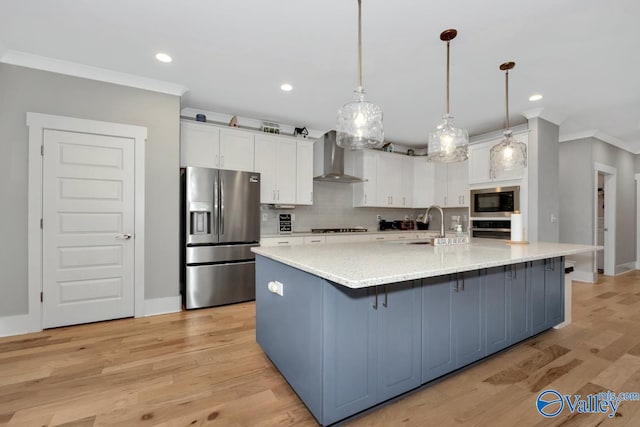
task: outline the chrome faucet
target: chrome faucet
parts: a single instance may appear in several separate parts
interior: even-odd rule
[[[425,224],[429,222],[429,212],[432,208],[436,208],[440,213],[441,217],[441,220],[440,235],[435,237],[445,237],[444,218],[444,214],[442,208],[438,205],[432,205],[427,208],[423,221]]]

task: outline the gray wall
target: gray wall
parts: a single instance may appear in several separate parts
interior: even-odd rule
[[[540,118],[533,118],[529,120],[528,169],[529,173],[528,180],[528,208],[529,240],[536,241],[559,242],[560,236],[559,211],[560,213],[558,184],[559,176],[559,126]],[[552,214],[555,218],[555,222],[551,221]]]
[[[179,235],[178,223],[179,171],[179,129],[180,97],[172,96],[138,89],[0,63],[0,198],[2,205],[0,212],[0,273],[0,317],[27,313],[27,225],[28,129],[26,125],[26,112],[33,112],[144,126],[148,128],[148,141],[146,145],[146,236],[145,299],[179,295],[178,261]]]
[[[261,235],[278,234],[278,213],[295,213],[295,220],[292,230],[301,232],[308,231],[312,228],[331,228],[363,226],[370,231],[376,231],[378,226],[376,216],[381,215],[384,220],[403,220],[406,214],[415,219],[419,213],[424,213],[424,209],[378,208],[353,208],[353,184],[346,184],[314,181],[314,206],[298,206],[294,209],[283,210],[270,208],[266,205],[262,205],[262,212],[267,214],[267,221],[261,222]],[[451,215],[468,215],[468,209],[445,209],[445,225],[448,230]],[[429,215],[433,215],[433,224],[430,224],[430,229],[439,230],[440,219],[438,213],[432,210]]]
[[[636,200],[634,176],[637,156],[594,138],[586,138],[560,144],[560,241],[567,243],[594,244],[594,206],[596,194],[594,171],[594,162],[617,168],[616,220],[615,266],[636,261]],[[587,272],[596,270],[592,255],[572,257],[578,262],[577,270]]]
[[[617,168],[616,193],[616,251],[615,262],[616,266],[636,261],[636,200],[635,171],[635,155],[597,139],[592,139],[592,153],[593,161]],[[593,183],[593,176],[591,182]]]
[[[638,154],[634,156],[634,160],[635,168],[634,166],[635,173],[640,173],[640,154]]]

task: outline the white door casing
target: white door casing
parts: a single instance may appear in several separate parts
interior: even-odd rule
[[[21,333],[42,331],[43,324],[42,320],[41,293],[43,289],[43,234],[40,227],[43,214],[43,160],[42,151],[46,130],[55,130],[113,137],[116,141],[124,138],[128,140],[134,151],[134,187],[133,230],[132,237],[130,242],[134,252],[133,271],[134,282],[133,289],[133,314],[137,317],[144,316],[144,251],[145,179],[145,146],[147,131],[144,127],[50,115],[35,113],[27,113],[27,124],[29,128],[28,232],[28,312]],[[102,228],[109,228],[104,222]]]
[[[43,327],[48,328],[134,316],[134,140],[128,138],[44,129],[43,178]]]

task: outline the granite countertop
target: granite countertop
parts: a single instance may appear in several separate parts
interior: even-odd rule
[[[471,243],[465,245],[443,246],[438,247],[422,244],[410,244],[416,241],[394,241],[275,247],[257,247],[250,249],[255,253],[351,288],[360,288],[448,274],[522,262],[594,251],[600,248],[595,246],[541,242],[526,244],[509,244],[503,241],[488,239],[471,239]]]

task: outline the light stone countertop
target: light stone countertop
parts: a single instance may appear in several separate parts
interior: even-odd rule
[[[250,249],[255,253],[345,286],[351,288],[361,288],[423,278],[542,259],[594,251],[600,248],[595,246],[541,242],[526,244],[510,244],[496,239],[471,239],[471,244],[436,247],[422,244],[409,244],[413,241],[396,241],[272,247],[255,247]]]

